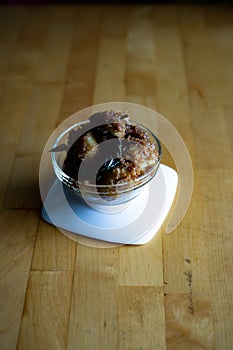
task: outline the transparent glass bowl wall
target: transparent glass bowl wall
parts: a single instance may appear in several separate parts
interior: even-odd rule
[[[160,164],[161,158],[161,146],[159,141],[155,135],[148,129],[142,125],[132,121],[130,121],[131,124],[138,125],[148,133],[151,141],[156,145],[156,149],[159,155],[158,160],[152,168],[148,172],[131,182],[112,185],[103,185],[79,183],[77,179],[74,179],[69,176],[62,170],[67,151],[63,151],[51,152],[52,162],[55,173],[58,179],[62,182],[66,189],[70,190],[87,201],[96,205],[107,206],[117,205],[125,203],[139,195],[141,192],[156,174]],[[69,134],[72,129],[75,130],[81,125],[87,124],[83,121],[75,124],[67,129],[58,136],[53,145],[53,149],[63,144],[67,144]]]

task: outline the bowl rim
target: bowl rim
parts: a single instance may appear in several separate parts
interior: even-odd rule
[[[64,151],[52,151],[53,149],[57,147],[61,139],[68,133],[73,129],[81,125],[90,124],[89,120],[84,120],[86,121],[81,121],[74,124],[65,129],[63,132],[61,132],[54,142],[53,145],[51,152],[52,164],[54,168],[57,177],[57,171],[62,178],[62,182],[69,187],[79,191],[79,186],[84,184],[78,183],[78,180],[73,178],[65,173],[58,164],[56,158],[56,154]],[[134,185],[128,188],[123,190],[122,193],[124,193],[139,188],[149,182],[155,175],[158,169],[161,162],[162,154],[162,149],[161,144],[159,140],[155,134],[148,128],[142,124],[132,120],[129,121],[134,125],[138,125],[148,132],[155,140],[158,147],[158,159],[148,172],[134,179],[133,178]],[[129,182],[125,181],[124,183],[121,183],[109,185],[101,185],[89,183],[85,183],[85,189],[88,189],[88,193],[93,189],[101,189],[105,188],[110,189],[112,188],[117,189],[128,184],[129,186]],[[96,194],[96,191],[92,192]],[[73,187],[74,183],[75,184],[74,188]]]

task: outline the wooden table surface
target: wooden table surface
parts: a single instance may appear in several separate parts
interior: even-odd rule
[[[233,8],[225,6],[123,6],[43,6],[1,6],[0,11],[0,147],[1,151],[0,198],[0,348],[4,350],[20,349],[79,350],[202,350],[233,350],[233,281],[232,277],[233,219],[233,163],[232,159],[233,141]],[[138,103],[156,109],[174,125],[183,137],[192,157],[195,179],[193,198],[185,219],[173,233],[167,235],[162,228],[150,243],[144,246],[126,246],[104,249],[92,248],[68,239],[57,229],[43,222],[40,217],[41,203],[38,186],[38,170],[41,154],[48,138],[57,125],[73,113],[92,104],[110,101],[125,101]],[[171,165],[172,159],[165,150],[164,162]]]

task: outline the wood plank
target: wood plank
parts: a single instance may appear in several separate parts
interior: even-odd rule
[[[207,295],[210,293],[209,284],[209,270],[208,261],[209,255],[207,249],[210,245],[210,241],[205,235],[205,231],[211,222],[209,216],[206,212],[206,197],[210,196],[205,185],[206,178],[201,179],[199,172],[196,172],[194,189],[192,198],[188,212],[180,225],[170,234],[163,235],[163,253],[164,275],[164,289],[165,293],[188,293],[189,289],[189,283],[187,280],[187,275],[191,274],[192,276],[191,284],[195,292],[202,293]]]
[[[36,76],[37,80],[45,82],[64,82],[65,80],[67,65],[68,61],[71,42],[73,33],[74,25],[74,10],[72,6],[59,6],[53,8],[53,13],[48,32],[48,34],[44,43],[43,51],[40,62],[38,67]]]
[[[37,71],[41,63],[42,55],[49,28],[51,22],[52,8],[48,7],[33,6],[27,8],[27,20],[25,20],[21,30],[19,33],[18,39],[14,48],[14,52],[11,52],[12,57],[10,57],[10,61],[11,61],[7,78],[9,79],[26,80],[24,79],[34,80],[36,79]]]
[[[72,283],[72,273],[63,271],[31,271],[26,300],[17,349],[29,350],[34,349],[39,349],[64,350],[66,342],[71,289]]]
[[[168,4],[159,4],[158,6],[154,6],[153,9],[153,17],[157,27],[157,25],[160,27],[165,26],[165,27],[169,26],[176,27],[177,25],[176,8],[177,10],[178,6],[176,6]]]
[[[162,234],[160,230],[156,235],[151,242],[143,246],[123,246],[119,248],[120,259],[119,280],[119,285],[136,286],[162,286],[163,284],[162,242]]]
[[[20,141],[17,148],[16,156],[9,183],[5,199],[4,206],[6,208],[40,208],[41,204],[38,185],[39,167],[40,158],[45,144],[47,140],[54,128],[60,105],[63,86],[59,84],[36,84],[33,89],[28,108],[26,114]]]
[[[102,23],[102,30],[99,45],[99,50],[97,60],[96,73],[95,86],[93,100],[93,104],[114,101],[123,101],[125,98],[124,84],[125,86],[125,62],[126,58],[125,53],[125,37],[123,34],[127,21],[123,19],[127,19],[127,11],[123,12],[121,10],[121,20],[119,20],[119,9],[114,7],[107,10],[104,14],[104,20]]]
[[[75,21],[69,53],[69,59],[67,65],[66,77],[60,114],[56,124],[60,124],[64,119],[83,108],[90,106],[92,103],[94,89],[97,55],[99,44],[101,17],[103,10],[101,6],[91,7],[79,6],[81,7],[75,7],[74,11]]]
[[[1,162],[3,166],[1,166],[0,177],[0,207],[3,207],[4,200],[13,164],[17,146],[20,139],[20,136],[26,113],[29,101],[32,88],[32,84],[27,82],[24,83],[20,82],[13,81],[5,83],[2,89],[2,93],[0,96],[0,147],[3,151],[1,157]]]
[[[6,350],[11,350],[16,348],[18,336],[24,304],[24,301],[27,287],[32,256],[38,221],[38,213],[30,211],[0,211],[0,297],[0,348]]]
[[[79,245],[77,251],[74,279],[74,284],[69,325],[68,340],[67,349],[71,350],[76,348],[83,349],[88,349],[105,350],[109,349],[116,350],[120,348],[117,345],[117,282],[119,265],[118,261],[118,248],[113,249],[109,248],[105,249],[92,248]]]
[[[232,208],[232,204],[230,200],[232,186],[229,182],[232,175],[232,171],[224,172],[224,177],[222,171],[216,171],[210,175],[208,171],[199,171],[196,180],[196,186],[189,211],[189,215],[194,219],[190,222],[187,217],[178,229],[170,235],[164,235],[164,269],[165,293],[174,293],[178,292],[183,293],[187,292],[186,272],[191,270],[193,275],[192,285],[195,291],[203,293],[211,293],[210,282],[210,273],[212,261],[216,256],[215,249],[221,242],[223,233],[228,236],[232,221],[230,212],[224,225],[221,224],[222,217],[221,200],[224,203],[228,202],[229,212]],[[221,186],[224,186],[225,190],[230,194],[225,198]],[[225,179],[221,182],[221,176]],[[232,240],[227,241],[230,245]],[[205,180],[208,176],[208,182]]]
[[[100,49],[98,57],[96,80],[93,101],[94,104],[102,103],[112,101],[120,101],[124,100],[124,70],[122,69],[124,66],[124,38],[114,38],[114,40],[111,38],[101,38]],[[114,84],[111,83],[114,82]]]
[[[228,168],[232,166],[232,157],[228,152],[230,144],[227,134],[223,117],[223,109],[220,100],[219,89],[217,77],[220,72],[216,72],[213,62],[213,57],[203,13],[199,7],[182,7],[178,13],[179,25],[181,33],[184,57],[187,76],[187,80],[191,110],[192,127],[195,140],[195,156],[198,169],[205,169]]]
[[[208,238],[208,243],[206,251],[210,278],[210,291],[214,320],[216,344],[217,349],[230,349],[233,342],[233,293],[232,286],[233,282],[232,269],[233,258],[232,254],[233,246],[233,239],[232,234],[233,220],[232,216],[233,208],[232,196],[233,192],[233,181],[232,183],[233,173],[232,169],[228,171],[218,170],[211,174],[211,182],[206,182],[207,175],[210,179],[209,173],[205,172],[201,173],[202,178],[202,182],[205,186],[208,197],[206,204],[206,215],[204,236]]]
[[[214,328],[211,304],[207,298],[204,300],[202,295],[178,294],[167,294],[165,298],[166,316],[166,329],[167,349],[170,350],[187,350],[207,349],[212,350],[216,349],[215,345]]]
[[[230,105],[226,104],[225,106],[224,104],[223,110],[225,122],[225,126],[227,131],[227,135],[230,143],[231,145],[231,152],[233,156],[233,137],[232,139],[233,131],[233,121],[232,117],[233,111],[233,105]],[[232,164],[233,166],[233,161]]]
[[[36,271],[34,270],[44,271],[73,271],[76,252],[76,244],[71,240],[67,238],[55,227],[44,222],[45,221],[40,220],[38,228],[38,232],[33,257],[31,270]]]
[[[186,293],[188,286],[186,278],[186,272],[192,268],[192,262],[194,265],[194,269],[196,268],[195,264],[192,259],[192,236],[190,232],[183,223],[177,228],[177,229],[170,234],[163,234],[163,255],[164,277],[164,289],[165,293],[170,293],[174,292],[181,293]],[[187,261],[190,261],[190,264],[187,264]],[[205,288],[206,284],[202,287]],[[203,279],[203,273],[202,276]]]
[[[27,18],[27,10],[25,6],[15,7],[3,6],[5,7],[1,7],[0,18],[0,53],[1,51],[0,60],[0,84],[6,79],[8,79],[11,74],[11,63],[15,56],[16,49],[18,40],[19,37],[24,24]]]
[[[205,303],[207,299],[211,304],[211,308],[213,317],[216,349],[229,349],[232,341],[233,300],[231,285],[233,281],[231,272],[233,243],[231,229],[233,223],[231,214],[233,209],[232,200],[232,181],[233,171],[217,170],[210,175],[209,171],[203,170],[199,172],[197,187],[190,210],[190,214],[193,220],[186,225],[184,223],[177,233],[173,233],[164,237],[166,242],[164,249],[164,264],[165,294],[169,294],[183,293],[192,297],[192,293],[196,295],[200,303]],[[206,344],[206,349],[211,348],[212,342]],[[193,306],[193,312],[195,312],[195,306]],[[170,236],[174,236],[173,240]]]
[[[221,31],[221,28],[226,27],[226,26],[231,27],[233,22],[233,16],[232,7],[228,5],[230,4],[224,3],[226,4],[221,4],[221,6],[218,5],[220,4],[212,4],[211,6],[205,5],[204,8],[205,22],[207,23],[208,27],[209,28],[213,26],[218,27]]]
[[[128,29],[126,45],[127,55],[126,88],[126,93],[127,101],[147,105],[150,107],[155,108],[156,104],[156,99],[155,95],[157,86],[156,71],[155,65],[157,58],[155,48],[155,39],[154,32],[155,30],[151,7],[135,7],[131,12],[128,23],[129,28]],[[152,104],[148,104],[149,101]]]
[[[218,15],[216,11],[212,13],[212,17],[214,24],[208,26],[208,32],[210,40],[210,44],[213,54],[213,61],[215,69],[218,73],[219,100],[223,108],[223,120],[226,134],[231,145],[232,154],[233,156],[233,128],[232,109],[233,111],[232,96],[233,83],[232,70],[233,51],[232,40],[232,29],[230,25],[231,22],[227,22],[228,15],[233,16],[226,8],[224,12],[226,19],[226,21],[220,25],[218,25]],[[233,166],[233,160],[231,165]]]
[[[213,61],[215,69],[218,73],[219,100],[223,108],[223,122],[225,127],[225,131],[232,148],[228,148],[228,153],[231,158],[231,164],[229,164],[230,171],[217,171],[213,175],[215,186],[210,189],[214,195],[208,198],[212,200],[208,208],[209,212],[214,208],[217,219],[218,235],[213,236],[213,263],[214,269],[211,269],[211,278],[213,311],[215,323],[216,344],[218,349],[226,349],[230,348],[233,341],[232,335],[233,323],[233,318],[232,289],[230,286],[233,282],[231,270],[232,264],[232,250],[233,244],[231,231],[233,226],[232,215],[233,206],[232,205],[232,194],[233,190],[232,186],[233,148],[232,135],[233,131],[232,108],[232,90],[233,86],[232,71],[232,61],[233,57],[232,42],[232,13],[226,7],[219,10],[218,12],[216,8],[206,11],[206,16],[209,24],[208,31],[211,47],[213,54]]]
[[[155,67],[155,76],[158,82],[156,91],[157,103],[157,107],[160,113],[171,122],[180,134],[184,141],[192,157],[193,161],[195,161],[194,154],[194,146],[191,119],[187,89],[186,74],[182,48],[182,43],[177,21],[176,14],[173,7],[169,8],[170,12],[166,12],[167,16],[164,16],[164,7],[155,8],[153,13],[155,24],[154,35],[156,56]]]
[[[130,350],[141,349],[159,349],[164,350],[166,349],[165,320],[163,300],[164,298],[162,288],[158,287],[146,287],[120,286],[118,289],[118,349],[126,349]]]
[[[175,7],[171,6],[159,6],[154,8],[153,7],[152,17],[154,21],[154,43],[156,55],[155,64],[155,71],[154,75],[157,82],[155,93],[156,99],[156,108],[177,130],[184,141],[192,158],[192,162],[195,163],[194,150],[194,145],[187,89],[185,66],[182,53],[182,44],[180,34],[177,23],[177,19]],[[175,169],[176,167],[174,160],[164,144],[162,144],[163,150],[162,162],[167,165]]]
[[[17,148],[16,156],[20,157],[21,156],[39,154],[41,153],[43,149],[46,142],[54,128],[55,123],[60,107],[63,90],[63,84],[53,84],[39,83],[34,85],[33,89],[24,124],[20,142]]]

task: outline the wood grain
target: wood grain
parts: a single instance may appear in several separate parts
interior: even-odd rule
[[[43,50],[39,64],[37,68],[36,75],[37,80],[41,81],[52,82],[60,82],[65,80],[67,65],[72,37],[74,25],[74,12],[72,8],[68,7],[65,10],[61,7],[53,8],[52,17],[50,21],[47,35],[43,43]]]
[[[32,208],[39,209],[41,205],[40,197],[38,189],[39,173],[39,163],[40,155],[47,140],[51,132],[54,130],[56,118],[58,114],[60,102],[62,95],[62,85],[58,84],[42,84],[34,85],[28,104],[20,140],[19,140],[15,154],[15,160],[9,181],[4,204],[4,207],[9,208]]]
[[[233,338],[233,280],[232,276],[233,222],[233,121],[232,117],[233,65],[233,6],[173,5],[49,6],[0,6],[0,146],[1,150],[0,181],[0,348],[6,350],[22,349],[99,350],[232,350]],[[156,109],[176,127],[187,145],[192,158],[195,178],[194,191],[190,207],[184,219],[174,232],[166,234],[162,228],[146,246],[119,246],[91,247],[90,240],[64,233],[42,221],[40,214],[41,202],[38,185],[38,170],[41,154],[48,137],[57,125],[70,115],[90,105],[110,101],[125,101],[137,103]],[[164,144],[163,151],[163,162],[174,167],[174,162]]]
[[[76,14],[74,22],[74,26],[72,34],[72,39],[70,47],[66,73],[66,78],[64,86],[63,99],[64,103],[62,103],[57,124],[58,124],[66,118],[76,112],[92,104],[95,83],[96,66],[101,26],[102,12],[101,7],[93,7],[91,12],[89,7],[81,6],[73,8],[73,10]]]
[[[0,311],[0,340],[1,348],[8,350],[15,349],[17,344],[18,335],[21,324],[21,319],[24,307],[24,302],[27,289],[31,263],[38,221],[37,214],[31,211],[1,211],[0,214],[0,272]]]
[[[229,152],[229,139],[226,134],[225,124],[223,118],[223,111],[219,94],[218,82],[216,76],[212,58],[214,55],[211,51],[210,45],[208,41],[208,36],[204,19],[203,13],[194,8],[185,9],[179,12],[179,17],[183,16],[179,20],[179,24],[182,32],[183,48],[185,64],[187,68],[186,72],[189,91],[189,98],[191,106],[192,120],[192,124],[195,140],[196,160],[198,168],[205,169],[227,168],[232,167],[232,156]],[[217,128],[210,128],[211,124],[217,125]],[[215,141],[218,140],[218,146],[214,147]],[[186,19],[191,17],[191,23]],[[199,132],[201,126],[202,131]],[[203,156],[199,157],[200,153]],[[221,161],[224,157],[224,162]],[[211,144],[213,147],[209,147]]]
[[[167,327],[166,329],[167,345],[168,343],[167,349],[171,350],[180,349],[189,349],[193,350],[198,349],[208,349],[212,350],[215,349],[214,326],[211,304],[205,296],[200,294],[198,295],[193,294],[191,299],[189,294],[168,294],[165,299],[166,301],[166,323]]]
[[[19,336],[18,349],[43,349],[48,347],[51,349],[64,349],[66,342],[68,318],[70,305],[69,303],[71,286],[72,284],[72,274],[62,271],[34,271],[31,272],[28,284],[28,291]]]
[[[11,77],[13,76],[11,71],[12,67],[11,62],[14,60],[16,51],[18,48],[18,42],[23,26],[26,21],[27,17],[27,7],[7,7],[1,8],[0,15],[0,49],[1,53],[0,58],[0,84]]]
[[[138,349],[166,349],[165,340],[165,318],[163,304],[163,295],[162,288],[149,286],[150,287],[144,287],[140,286],[136,287],[132,286],[120,286],[118,294],[118,317],[119,321],[118,330],[119,333],[118,338],[119,338],[118,349],[127,349],[131,350]]]
[[[29,82],[24,83],[15,81],[10,82],[6,82],[3,86],[2,93],[0,97],[0,144],[1,148],[7,150],[7,152],[3,152],[2,157],[2,163],[0,175],[0,207],[3,207],[9,181],[10,176],[14,165],[15,155],[25,117],[32,88],[32,84]],[[12,99],[14,99],[14,103],[12,103]]]
[[[31,270],[34,271],[73,271],[76,253],[76,245],[73,241],[68,239],[59,231],[55,227],[48,225],[41,219],[39,223],[37,237],[35,245],[32,263]]]
[[[72,294],[72,300],[69,324],[68,343],[67,348],[70,350],[77,348],[84,349],[96,348],[94,349],[117,349],[117,289],[117,280],[119,267],[118,262],[118,256],[119,252],[117,248],[113,249],[102,249],[86,247],[81,245],[77,247],[77,253],[74,277],[74,286]],[[102,281],[102,276],[104,276],[104,284]]]
[[[112,101],[123,101],[125,97],[124,87],[125,87],[124,81],[125,77],[125,40],[124,29],[126,25],[124,20],[126,18],[126,13],[122,11],[120,12],[121,16],[119,18],[119,9],[114,7],[110,9],[105,10],[104,15],[104,22],[103,20],[101,35],[99,43],[96,69],[95,88],[93,98],[93,103],[95,104]]]
[[[163,286],[163,278],[162,255],[162,241],[161,232],[158,232],[152,241],[145,246],[141,247],[141,246],[132,247],[124,246],[119,248],[120,252],[119,260],[120,264],[119,277],[119,285],[136,286]]]

